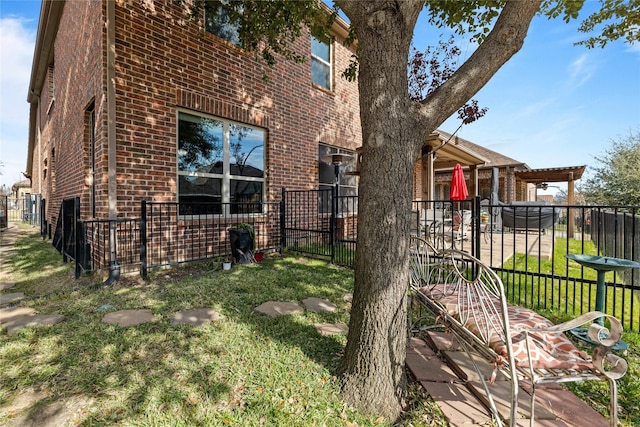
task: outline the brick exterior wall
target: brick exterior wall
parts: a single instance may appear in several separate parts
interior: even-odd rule
[[[62,199],[80,196],[85,218],[89,211],[88,181],[89,161],[86,143],[85,109],[95,98],[97,110],[101,110],[104,85],[102,48],[103,44],[103,5],[99,2],[78,2],[70,1],[65,4],[59,30],[54,43],[54,58],[47,71],[46,82],[40,98],[37,120],[38,133],[34,149],[32,179],[35,192],[39,192],[46,200],[46,220],[55,225]],[[103,130],[99,120],[96,131],[97,147],[101,147]],[[106,177],[105,159],[98,163]]]
[[[295,48],[307,58],[306,63],[296,64],[282,61],[273,69],[267,69],[253,60],[251,55],[204,31],[197,23],[185,20],[185,7],[179,2],[145,2],[117,0],[115,6],[116,148],[117,216],[122,217],[139,216],[141,201],[177,201],[177,111],[191,111],[266,129],[265,170],[266,201],[279,200],[282,186],[292,189],[318,189],[318,142],[352,150],[361,145],[357,84],[347,82],[339,76],[349,63],[351,54],[338,37],[334,44],[334,89],[332,94],[311,85],[310,37],[307,33],[297,40]],[[33,175],[47,201],[47,220],[54,221],[62,198],[80,196],[83,219],[90,215],[90,155],[87,107],[95,101],[96,119],[96,218],[106,218],[108,214],[107,120],[106,101],[107,76],[106,2],[85,2],[69,1],[65,4],[55,44],[55,101],[50,111],[46,111],[50,102],[44,89],[40,104],[39,119],[40,136],[35,149]],[[47,177],[42,179],[45,158],[47,162]],[[262,80],[265,72],[269,77],[268,81]]]

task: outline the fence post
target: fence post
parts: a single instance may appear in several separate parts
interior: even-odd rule
[[[280,251],[281,255],[287,244],[286,233],[286,214],[285,216],[286,208],[286,204],[285,200],[286,196],[286,191],[285,187],[282,187],[281,192],[280,211],[279,215],[280,223],[280,235],[281,233]]]
[[[62,202],[60,216],[61,220],[62,234],[61,232],[62,237],[61,250],[63,258],[63,262],[66,263],[68,262],[66,251],[66,245],[68,241],[68,237],[67,236],[68,232],[66,222],[66,214],[67,204],[64,199]]]
[[[80,260],[80,225],[80,198],[76,197],[74,200],[74,223],[73,227],[74,231],[74,248],[75,270],[75,278],[78,279],[81,273]]]
[[[472,224],[474,224],[473,230],[473,234],[472,253],[476,258],[480,259],[481,253],[481,228],[481,200],[480,196],[475,196],[474,200]]]
[[[331,211],[330,226],[330,259],[332,264],[335,263],[335,255],[336,249],[335,247],[336,243],[337,223],[338,201],[338,184],[332,187],[331,195],[332,195]]]
[[[142,199],[141,206],[141,211],[140,234],[140,251],[141,273],[143,280],[148,280],[147,250],[147,235],[146,230],[147,212],[146,201]]]
[[[47,232],[47,222],[45,218],[46,210],[46,200],[45,198],[41,198],[40,203],[40,233],[43,240],[47,239],[46,238]]]

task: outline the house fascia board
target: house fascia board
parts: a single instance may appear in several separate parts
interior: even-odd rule
[[[31,72],[31,75],[27,100],[30,104],[36,102],[42,91],[47,70],[49,64],[53,58],[55,40],[59,25],[60,20],[65,3],[65,0],[43,0],[39,21]]]
[[[431,153],[435,153],[436,157],[434,161],[434,168],[438,170],[454,167],[457,162],[464,166],[476,166],[485,165],[489,160],[465,146],[456,144],[444,135],[437,133],[432,133],[427,139],[425,144],[431,146]]]
[[[336,35],[340,36],[344,39],[347,39],[349,34],[350,28],[350,24],[341,17],[337,15],[331,27],[331,31]],[[320,3],[322,7],[328,14],[332,14],[333,10],[329,6],[323,2]],[[356,41],[354,41],[354,49],[355,47]]]
[[[60,20],[65,3],[65,0],[43,0],[40,13],[29,86],[27,97],[27,102],[31,104],[30,109],[28,140],[27,162],[25,176],[31,177],[32,171],[33,151],[35,144],[38,105],[48,67],[53,57],[55,40],[58,30]]]

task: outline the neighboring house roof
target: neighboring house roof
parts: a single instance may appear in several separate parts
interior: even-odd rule
[[[489,160],[477,152],[459,144],[457,139],[452,140],[451,134],[437,130],[426,139],[425,145],[429,145],[431,151],[435,152],[434,169],[437,170],[452,168],[458,163],[463,166],[482,165]]]
[[[21,188],[30,188],[31,186],[31,184],[30,179],[24,179],[13,184],[12,187],[12,191],[15,191]]]
[[[486,159],[486,162],[482,165],[478,165],[479,169],[498,167],[513,167],[520,170],[528,170],[531,168],[525,163],[514,159],[479,145],[460,137],[456,137],[455,139],[458,145],[467,149]],[[445,132],[438,130],[440,134],[449,137],[452,136]]]

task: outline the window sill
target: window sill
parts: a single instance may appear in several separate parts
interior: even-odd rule
[[[55,98],[52,98],[50,101],[46,112],[48,116],[50,114],[52,109],[55,102]]]
[[[331,96],[335,96],[336,95],[335,92],[331,90],[319,85],[315,83],[313,83],[311,84],[313,88],[321,91]]]

